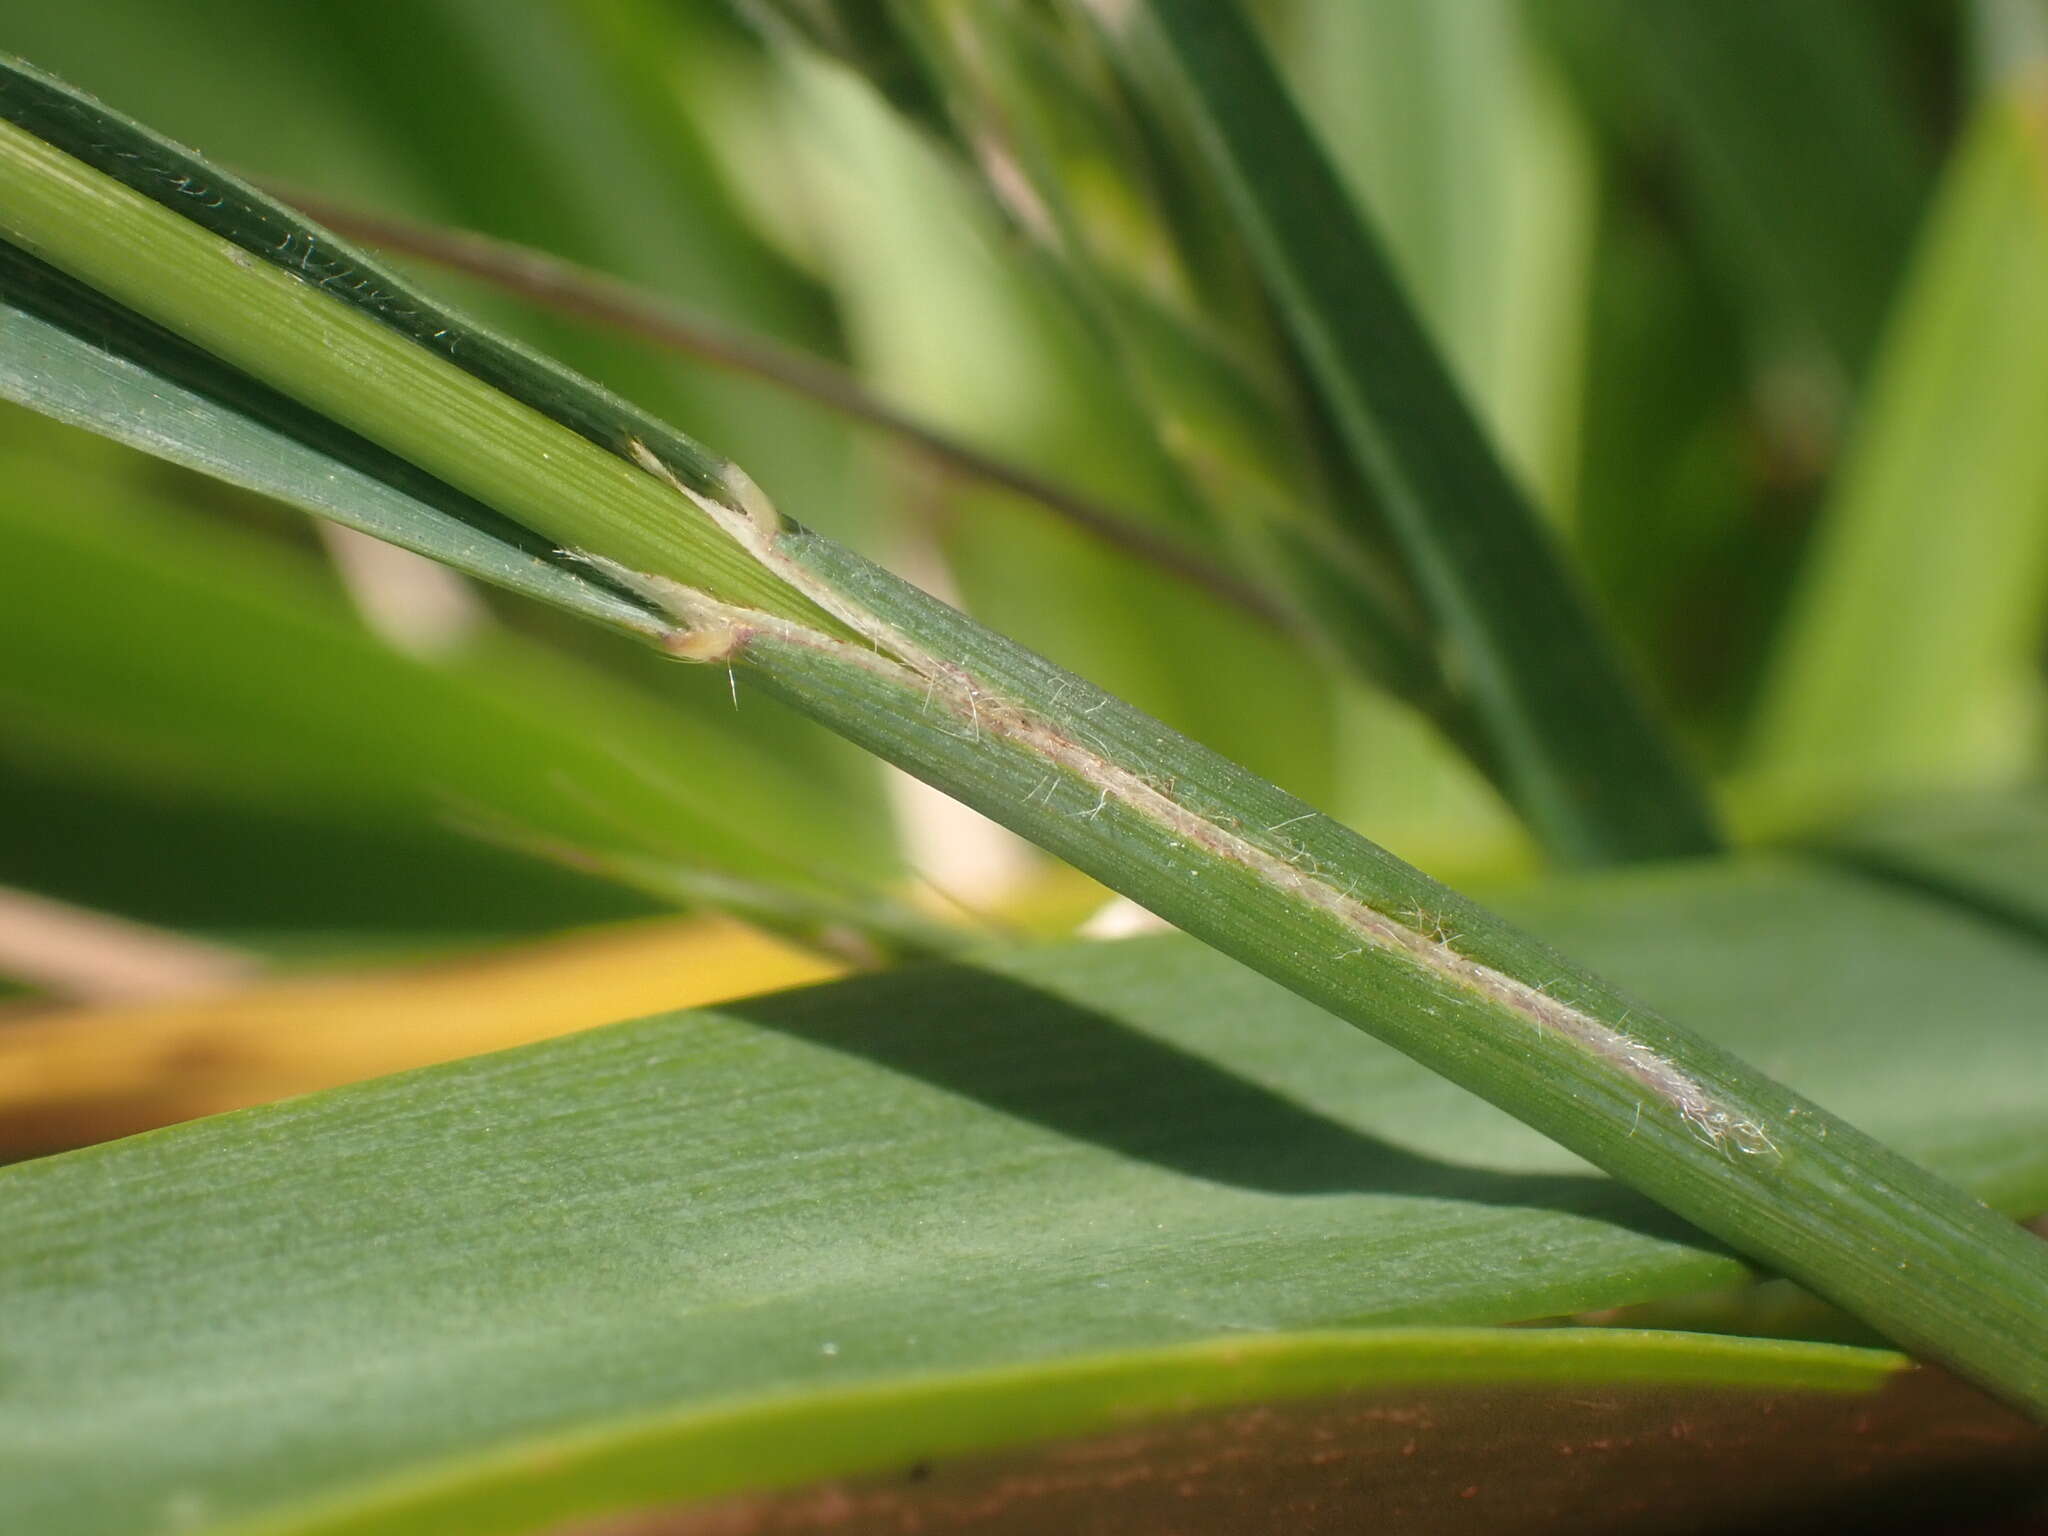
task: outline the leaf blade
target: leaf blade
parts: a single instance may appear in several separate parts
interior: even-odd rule
[[[1119,1490],[1152,1481],[1114,1457],[1118,1440],[1143,1425],[1146,1440],[1201,1434],[1223,1414],[1241,1448],[1249,1423],[1268,1422],[1273,1440],[1262,1457],[1269,1482],[1237,1514],[1242,1522],[1326,1493],[1316,1470],[1331,1461],[1337,1489],[1359,1478],[1355,1455],[1380,1470],[1362,1501],[1378,1507],[1453,1480],[1478,1493],[1480,1468],[1498,1491],[1490,1507],[1456,1509],[1449,1527],[1483,1529],[1508,1507],[1524,1529],[1531,1501],[1542,1504],[1543,1469],[1576,1452],[1695,1434],[1725,1448],[1745,1417],[1788,1437],[1846,1419],[1868,1435],[1902,1393],[1904,1358],[1877,1351],[1677,1335],[1569,1330],[1522,1331],[1413,1330],[1267,1336],[1085,1358],[1027,1371],[987,1372],[819,1392],[799,1402],[745,1402],[523,1445],[374,1491],[358,1502],[238,1527],[233,1536],[340,1536],[356,1532],[494,1535],[654,1504],[683,1532],[738,1493],[738,1508],[827,1477],[833,1525],[870,1504],[878,1524],[896,1504],[919,1510],[921,1488],[891,1494],[888,1473],[922,1484],[941,1468],[970,1487],[935,1499],[919,1529],[982,1528],[994,1499],[974,1486],[979,1461],[994,1462],[995,1491],[1012,1519],[1034,1502],[1002,1473],[1048,1438],[1084,1437],[1083,1460],[1110,1459],[1097,1476],[1047,1477],[1048,1508],[1022,1516],[1053,1529],[1076,1511],[1145,1523],[1159,1489],[1127,1514]],[[1959,1471],[1993,1462],[1997,1445],[2029,1476],[2029,1430],[2012,1416],[1960,1408],[1981,1442]],[[1230,1527],[1230,1478],[1204,1489],[1199,1451],[1169,1498],[1182,1519],[1192,1496],[1220,1530]],[[1812,1451],[1799,1491],[1811,1500],[1828,1479]],[[1314,1447],[1293,1466],[1284,1445]],[[1428,1456],[1407,1465],[1428,1427]],[[1568,1464],[1560,1480],[1584,1488]],[[793,1509],[796,1530],[813,1523]]]
[[[904,973],[609,1029],[0,1170],[0,1203],[13,1236],[0,1261],[15,1366],[0,1384],[0,1445],[19,1460],[0,1481],[0,1505],[51,1536],[121,1527],[198,1477],[222,1520],[583,1425],[779,1392],[808,1391],[1279,1329],[1502,1322],[1682,1293],[1740,1278],[1740,1264],[1505,1117],[1200,946],[1169,938],[989,955],[974,969]],[[1729,1047],[1774,1050],[1779,1068],[2012,1211],[2048,1207],[2048,1154],[2037,1120],[2048,1077],[2028,1010],[2048,971],[2042,946],[1939,906],[1805,863],[1613,876],[1525,893],[1516,914],[1645,990],[1677,1000]],[[1960,955],[1973,982],[1957,994],[1924,967],[1928,954]]]
[[[1867,387],[1863,410],[1804,564],[1750,727],[1743,786],[1764,818],[1804,818],[1897,798],[1994,786],[2030,775],[2038,759],[2033,736],[2044,711],[2037,653],[2048,628],[2048,451],[2038,430],[2048,394],[2048,112],[2037,81],[1991,95],[1958,146]]]
[[[1716,846],[1711,814],[1644,710],[1542,524],[1512,485],[1404,299],[1388,265],[1242,18],[1228,5],[1207,0],[1160,0],[1146,10],[1206,128],[1210,152],[1238,207],[1243,228],[1363,475],[1375,486],[1422,594],[1453,644],[1516,800],[1555,845],[1593,861],[1701,853]]]

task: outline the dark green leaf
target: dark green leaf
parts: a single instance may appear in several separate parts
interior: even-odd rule
[[[1387,261],[1253,35],[1227,0],[1160,0],[1147,8],[1181,87],[1192,102],[1219,175],[1231,191],[1246,235],[1359,471],[1374,488],[1424,599],[1440,626],[1513,800],[1550,845],[1592,861],[1705,852],[1715,841],[1710,813],[1645,711],[1541,521],[1510,481],[1405,299]]]

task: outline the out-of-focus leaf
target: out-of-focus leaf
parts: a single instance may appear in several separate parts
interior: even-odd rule
[[[1754,813],[1768,820],[1830,814],[1877,800],[2010,781],[2033,764],[2043,709],[2039,651],[2048,621],[2048,349],[2048,96],[2036,81],[1988,102],[1957,154],[1865,401],[1760,703],[1746,769]]]
[[[1891,808],[1831,833],[1825,849],[1861,868],[2048,939],[2048,791],[2037,786],[2007,794],[1947,797],[1921,805]]]
[[[223,936],[239,947],[282,958],[340,957],[368,951],[413,950],[651,914],[660,904],[592,873],[506,851],[448,824],[358,814],[347,808],[224,801],[217,783],[138,782],[100,760],[45,752],[0,730],[0,799],[8,808],[7,836],[0,840],[0,880],[157,925]]]
[[[698,918],[592,931],[510,950],[437,962],[426,968],[307,975],[227,989],[187,1001],[51,1011],[17,1021],[0,1034],[0,1160],[39,1155],[350,1082],[544,1039],[639,1014],[703,1004],[828,978],[845,969],[730,921]]]
[[[870,820],[846,818],[840,785],[795,773],[714,722],[731,704],[707,687],[694,723],[573,662],[503,633],[486,634],[459,656],[435,662],[396,653],[363,629],[314,568],[245,534],[178,515],[107,478],[17,449],[0,484],[0,524],[14,557],[0,566],[0,688],[10,749],[210,800],[400,823],[447,818],[572,849],[627,852],[762,881],[874,881],[891,866]]]
[[[1751,418],[1749,368],[1738,319],[1694,251],[1654,214],[1630,199],[1612,209],[1596,251],[1574,544],[1600,597],[1602,609],[1659,685],[1659,692],[1717,766],[1725,761],[1752,691],[1775,613],[1803,546],[1808,479],[1782,487],[1773,456],[1759,453]]]
[[[1594,217],[1595,173],[1587,138],[1559,84],[1532,50],[1520,8],[1508,0],[1463,0],[1459,3],[1321,4],[1310,2],[1291,11],[1278,51],[1336,163],[1372,212],[1409,294],[1504,455],[1545,509],[1568,518],[1573,508],[1581,379]]]
[[[1499,463],[1405,299],[1388,262],[1240,14],[1219,0],[1173,0],[1145,8],[1171,72],[1187,98],[1267,282],[1361,477],[1375,489],[1416,585],[1455,660],[1506,791],[1549,849],[1593,862],[1703,852],[1716,842],[1711,813],[1636,695],[1558,551]]]
[[[1033,1411],[1078,1356],[1353,1323],[1491,1323],[1684,1294],[1743,1273],[1711,1243],[1426,1070],[1349,1033],[1320,1011],[1178,937],[988,956],[979,966],[880,976],[599,1031],[0,1170],[9,1371],[0,1381],[5,1513],[46,1536],[184,1521],[201,1531],[263,1513],[274,1531],[344,1529],[446,1488],[442,1478],[498,1481],[526,1501],[565,1460],[653,1444],[635,1499],[708,1493],[737,1446],[832,1446],[834,1460],[786,1466],[775,1477],[898,1468],[916,1453],[861,1393],[921,1390],[903,1379],[1015,1368],[982,1406],[900,1421],[991,1430],[988,1443],[1082,1432],[1100,1423]],[[1528,893],[1511,908],[1553,939],[1805,1086],[2011,1212],[2048,1207],[2047,1059],[2036,1047],[2048,951],[2027,935],[1884,884],[1791,861],[1614,875]],[[732,1429],[696,1456],[605,1426],[655,1415]],[[850,1390],[830,1432],[801,1417],[814,1394]]]
[[[879,393],[918,408],[954,431],[1030,461],[1055,462],[1075,482],[1173,532],[1173,498],[1163,467],[1134,447],[1151,431],[1042,282],[1002,247],[982,209],[962,194],[933,155],[853,82],[793,59],[786,84],[813,153],[816,215],[827,230],[856,360]],[[985,622],[1079,668],[1198,739],[1218,745],[1311,799],[1332,793],[1328,678],[1299,649],[1193,590],[1178,589],[1141,564],[1102,550],[1003,497],[897,474],[898,497],[927,515],[909,521],[905,543],[924,537],[944,561],[964,606]],[[1205,670],[1182,664],[1195,651],[1211,658]]]
[[[1735,264],[1796,325],[1820,336],[1852,378],[1860,374],[1880,339],[1894,289],[1906,262],[1928,185],[1927,165],[1901,82],[1887,76],[1873,7],[1833,0],[1780,4],[1773,0],[1598,0],[1619,13],[1636,46],[1632,56],[1661,71],[1694,175],[1713,216],[1709,226]]]

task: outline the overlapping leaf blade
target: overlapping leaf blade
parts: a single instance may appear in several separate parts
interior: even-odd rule
[[[991,955],[972,968],[902,973],[613,1029],[219,1119],[0,1172],[0,1207],[13,1238],[0,1261],[12,1369],[0,1385],[10,1515],[51,1536],[146,1523],[179,1499],[201,1530],[264,1510],[340,1508],[391,1480],[534,1435],[602,1448],[606,1423],[777,1392],[795,1417],[807,1392],[1240,1334],[1341,1324],[1502,1322],[1681,1293],[1740,1275],[1735,1259],[1493,1110],[1184,939]],[[1606,878],[1520,897],[1517,915],[1687,1013],[2014,1213],[2048,1205],[2033,1004],[2048,978],[2040,944],[1917,895],[1813,866],[1779,862]],[[1049,1370],[1016,1374],[977,1410],[1049,1435],[1081,1421],[1029,1417]],[[846,1465],[885,1467],[904,1450],[881,1413],[848,1432]],[[658,1463],[678,1495],[716,1470],[685,1455]],[[774,1441],[774,1407],[752,1435]]]

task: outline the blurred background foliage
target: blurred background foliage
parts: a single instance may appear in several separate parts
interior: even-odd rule
[[[1257,604],[1222,596],[812,398],[436,268],[420,278],[748,466],[779,504],[1457,883],[1507,881],[1544,860],[1402,658],[1413,598],[1371,561],[1376,513],[1337,463],[1184,135],[1062,5],[941,5],[922,37],[877,6],[794,0],[380,0],[334,8],[223,0],[100,0],[9,7],[0,44],[285,194],[528,244],[848,373],[883,402],[1255,585]],[[2048,512],[2048,10],[2036,0],[1725,0],[1262,1],[1253,8],[1488,430],[1572,553],[1637,673],[1745,838],[1798,839],[1876,806],[2031,783],[2040,769]],[[205,479],[9,408],[0,417],[0,754],[4,972],[46,1003],[113,997],[106,966],[159,940],[248,968],[404,956],[676,909],[737,911],[790,941],[706,943],[700,927],[615,964],[688,981],[602,999],[583,1023],[948,947],[962,931],[1062,932],[1088,920],[1105,894],[747,690]],[[331,1069],[351,1076],[479,1046],[466,1036]],[[45,917],[84,945],[78,966],[35,963]]]

